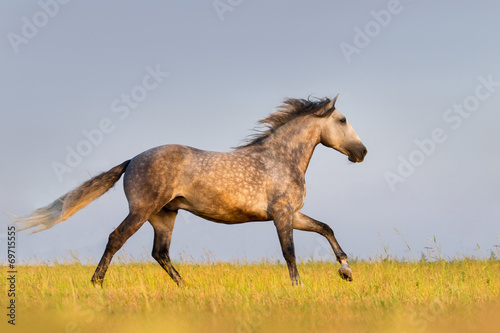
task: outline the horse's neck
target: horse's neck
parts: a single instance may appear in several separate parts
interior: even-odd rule
[[[276,158],[283,160],[289,160],[291,165],[297,165],[303,175],[306,171],[315,148],[320,141],[320,132],[313,119],[309,119],[298,119],[294,120],[294,123],[286,125],[286,127],[279,129],[265,144],[276,153]]]

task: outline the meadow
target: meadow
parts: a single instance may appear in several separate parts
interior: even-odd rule
[[[176,266],[187,282],[186,286],[178,287],[156,263],[126,262],[118,260],[110,267],[102,289],[93,287],[89,282],[95,267],[78,262],[17,266],[16,326],[8,325],[4,315],[2,322],[2,332],[52,332],[56,333],[105,332],[259,332],[397,332],[497,332],[500,325],[500,261],[493,258],[480,260],[465,259],[409,262],[390,260],[352,262],[354,282],[342,281],[337,273],[338,264],[330,262],[308,262],[299,264],[303,286],[291,287],[286,266],[282,262],[234,263],[213,262],[199,263],[179,262]],[[6,301],[6,278],[0,281],[2,293],[2,309]]]

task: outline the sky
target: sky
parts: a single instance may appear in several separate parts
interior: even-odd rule
[[[386,256],[419,260],[422,254],[436,258],[489,257],[492,251],[500,257],[500,159],[499,152],[500,98],[500,3],[492,2],[410,0],[370,1],[241,1],[237,0],[169,1],[69,1],[43,0],[0,3],[0,71],[1,75],[0,170],[0,261],[7,257],[6,230],[12,219],[9,214],[27,215],[94,176],[150,148],[165,144],[182,144],[213,151],[229,151],[251,133],[257,121],[269,115],[285,98],[330,97],[340,94],[336,106],[345,115],[369,151],[364,163],[349,163],[346,156],[318,145],[306,175],[307,195],[303,212],[330,225],[343,249],[350,257],[374,260]],[[63,223],[39,234],[16,233],[16,250],[19,262],[46,262],[74,256],[94,264],[102,255],[109,235],[129,212],[121,180],[112,190]],[[182,211],[177,218],[170,253],[173,260],[283,260],[273,222],[224,225],[206,221]],[[300,260],[335,260],[325,240],[317,234],[294,231],[296,254]],[[118,256],[150,260],[154,230],[147,222],[125,245]]]

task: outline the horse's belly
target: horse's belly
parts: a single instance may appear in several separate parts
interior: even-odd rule
[[[224,195],[215,197],[207,197],[201,196],[191,197],[178,197],[172,201],[167,205],[167,209],[181,209],[186,210],[202,218],[216,222],[227,223],[240,223],[254,221],[265,221],[270,219],[267,213],[267,205],[254,200],[241,200],[237,195],[229,196],[225,194]]]

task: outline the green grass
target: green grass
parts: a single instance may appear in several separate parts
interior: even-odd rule
[[[496,332],[500,323],[500,260],[459,260],[449,262],[413,262],[385,261],[377,263],[359,262],[351,264],[354,275],[354,282],[342,281],[337,273],[338,264],[318,262],[299,264],[303,285],[299,287],[291,287],[286,266],[273,263],[240,264],[236,263],[214,263],[198,264],[178,263],[176,266],[188,284],[180,289],[156,263],[111,264],[102,289],[92,287],[89,281],[95,267],[77,263],[69,264],[19,266],[17,276],[17,325],[6,331],[56,332],[274,332],[345,332]],[[2,278],[0,284],[2,291],[2,308],[6,302],[6,281]],[[4,314],[1,327],[7,326]]]

